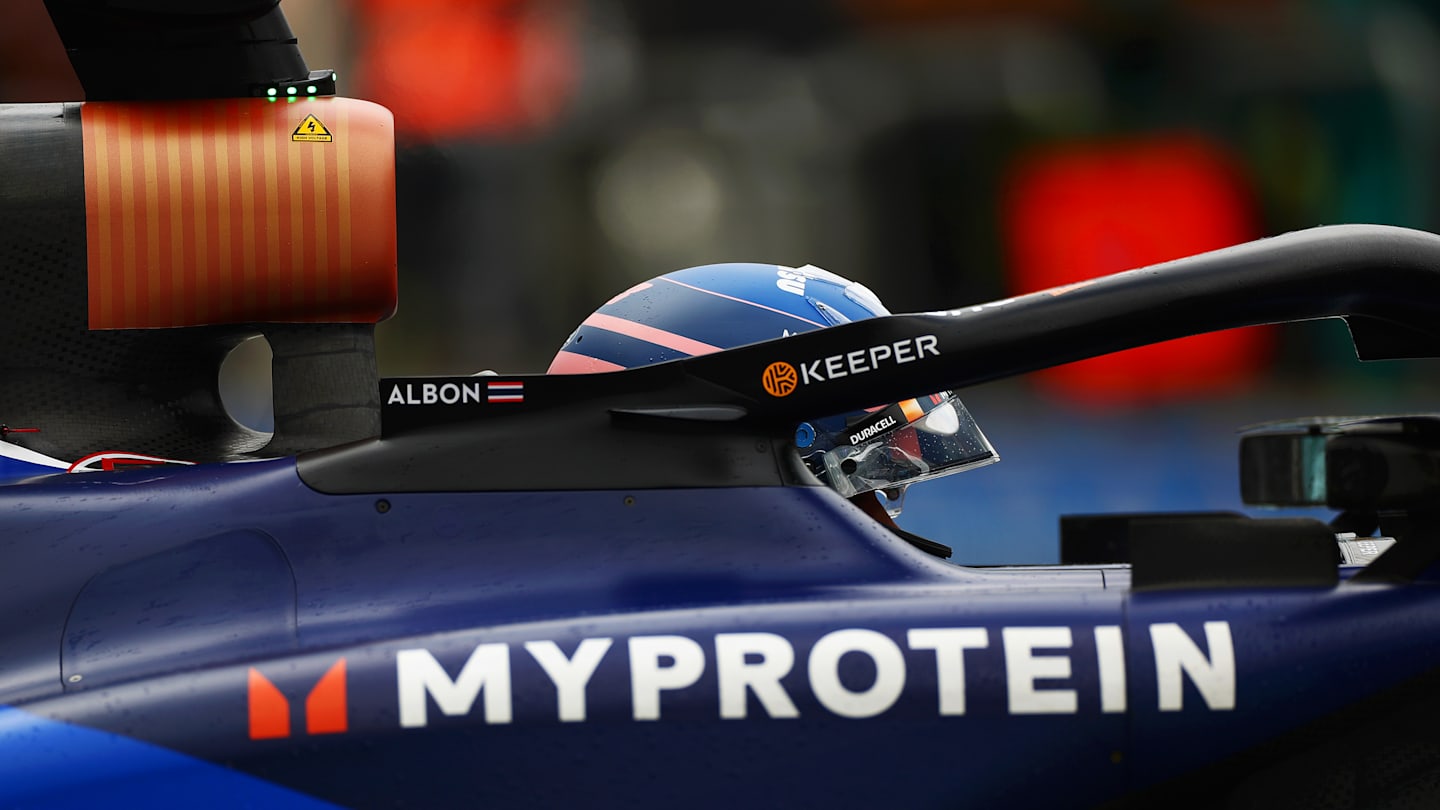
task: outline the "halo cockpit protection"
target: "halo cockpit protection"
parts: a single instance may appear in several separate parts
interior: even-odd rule
[[[569,336],[547,370],[553,374],[616,371],[714,352],[891,313],[866,286],[813,266],[792,267],[755,263],[724,263],[682,269],[638,284],[607,301]],[[890,516],[899,514],[907,485],[995,462],[998,456],[962,402],[949,390],[857,411],[813,418],[797,425],[793,444],[810,471],[846,498],[873,491],[881,492]]]

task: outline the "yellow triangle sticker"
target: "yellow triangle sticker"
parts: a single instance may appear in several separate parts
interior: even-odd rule
[[[309,114],[297,127],[291,135],[291,140],[295,142],[333,142],[333,135],[315,115]]]

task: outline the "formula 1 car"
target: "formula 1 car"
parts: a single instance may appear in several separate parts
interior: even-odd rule
[[[0,108],[0,274],[7,292],[0,418],[0,804],[6,807],[651,806],[1428,806],[1440,799],[1440,610],[1436,416],[1305,420],[1262,427],[1242,440],[1241,487],[1250,503],[1330,505],[1336,522],[1223,514],[1134,514],[1070,519],[1062,532],[1064,566],[970,568],[944,563],[900,538],[814,479],[790,444],[797,421],[942,389],[961,388],[1152,341],[1251,324],[1344,317],[1362,359],[1440,357],[1440,236],[1378,225],[1317,228],[1027,296],[951,311],[881,317],[653,366],[603,374],[378,379],[371,327],[395,307],[392,149],[388,114],[372,104],[330,97],[334,76],[305,66],[274,1],[231,0],[198,10],[179,0],[53,0],[49,6],[90,100]],[[215,369],[228,348],[257,333],[274,348],[275,432],[261,435],[230,420],[215,390]]]

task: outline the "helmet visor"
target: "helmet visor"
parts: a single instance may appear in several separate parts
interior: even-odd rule
[[[797,446],[810,469],[845,497],[873,490],[890,489],[992,463],[1000,459],[966,408],[951,392],[944,392],[880,409],[806,423],[797,430]]]

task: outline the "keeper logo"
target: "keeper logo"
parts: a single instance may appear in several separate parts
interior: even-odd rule
[[[866,373],[891,365],[901,365],[923,359],[928,356],[939,356],[937,336],[930,334],[876,345],[840,354],[832,355],[800,364],[800,384],[807,385]],[[783,396],[772,391],[772,395]]]
[[[777,398],[787,396],[794,391],[797,386],[798,380],[796,369],[790,363],[778,361],[768,365],[762,374],[762,385],[767,393]]]

